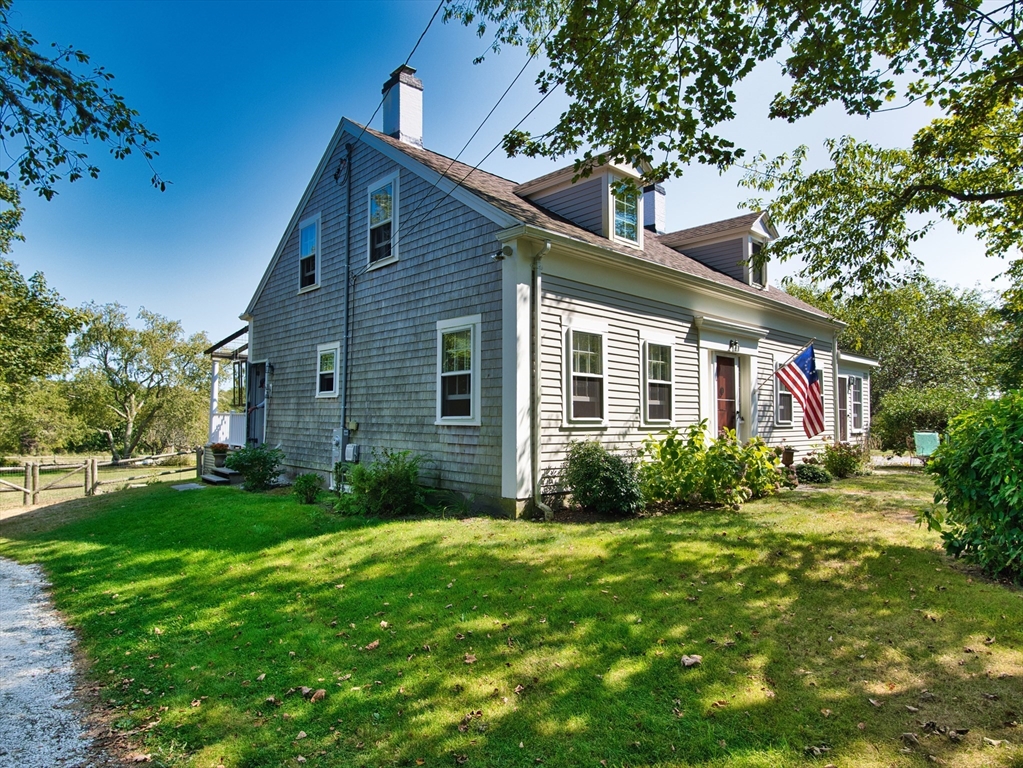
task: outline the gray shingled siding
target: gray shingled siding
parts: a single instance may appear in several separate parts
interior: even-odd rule
[[[810,340],[772,330],[759,344],[759,373],[757,386],[760,394],[758,404],[759,435],[773,445],[785,444],[796,449],[797,464],[808,452],[833,439],[834,422],[832,344],[818,340],[814,342],[815,357],[820,373],[825,412],[825,433],[812,439],[805,436],[802,424],[802,407],[793,399],[793,420],[791,426],[776,426],[774,409],[776,378],[773,374],[775,359],[782,364]]]
[[[679,250],[686,255],[710,267],[746,283],[745,266],[741,263],[744,259],[742,238],[735,239],[709,245],[691,247],[683,245]]]
[[[414,174],[401,169],[399,181],[400,252],[398,262],[367,272],[367,186],[398,169],[397,165],[362,143],[355,145],[352,162],[352,265],[357,277],[352,300],[353,332],[348,416],[359,424],[351,440],[362,445],[367,461],[375,448],[411,450],[425,457],[424,473],[426,481],[485,497],[500,497],[501,317],[501,267],[488,257],[497,247],[495,224],[441,193]],[[269,360],[274,366],[268,409],[267,444],[281,443],[290,471],[329,471],[331,456],[331,432],[341,422],[341,398],[316,399],[316,345],[343,340],[343,275],[345,248],[344,181],[336,184],[333,172],[344,155],[344,136],[299,219],[321,212],[322,237],[320,289],[298,295],[298,233],[294,231],[253,310],[252,361]],[[436,426],[436,321],[481,313],[481,427]]]
[[[560,278],[545,276],[543,286],[543,327],[542,360],[543,394],[542,417],[542,461],[547,466],[563,462],[569,441],[595,437],[614,450],[630,451],[638,447],[647,436],[659,428],[644,425],[642,421],[641,328],[676,336],[673,350],[675,425],[681,427],[697,421],[699,412],[698,357],[692,314],[683,309],[650,300]],[[608,424],[606,428],[566,426],[564,418],[566,378],[565,347],[570,316],[607,323],[607,402]]]
[[[602,208],[604,203],[603,186],[603,177],[575,184],[568,188],[542,198],[534,198],[534,202],[561,216],[575,224],[598,235],[603,234]]]

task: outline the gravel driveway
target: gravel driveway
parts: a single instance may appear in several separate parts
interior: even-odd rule
[[[72,650],[74,636],[62,623],[43,590],[46,585],[41,569],[0,558],[0,765],[22,768],[48,768],[52,766],[85,767],[114,763],[101,753],[92,739],[87,736],[82,720],[83,711],[73,698],[76,679]]]

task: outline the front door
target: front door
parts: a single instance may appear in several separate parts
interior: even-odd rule
[[[837,416],[838,420],[839,434],[838,438],[840,442],[847,442],[849,434],[848,429],[848,379],[840,376],[838,390],[838,412]]]
[[[716,362],[717,433],[720,437],[726,429],[736,430],[738,410],[738,361],[736,357],[717,355]]]
[[[266,391],[266,363],[251,363],[248,368],[249,373],[247,407],[247,443],[252,444],[263,444],[265,437]]]

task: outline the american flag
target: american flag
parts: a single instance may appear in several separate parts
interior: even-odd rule
[[[813,345],[811,343],[807,348],[800,352],[785,366],[777,370],[775,375],[783,382],[803,408],[803,427],[807,437],[813,437],[824,431],[824,412],[823,399],[816,365]]]

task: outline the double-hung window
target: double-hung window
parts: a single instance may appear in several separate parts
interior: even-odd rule
[[[369,220],[369,265],[388,263],[397,258],[398,208],[398,174],[393,174],[369,186],[368,198]]]
[[[305,290],[314,288],[319,286],[320,262],[320,221],[318,216],[301,222],[299,229],[299,290]]]
[[[479,425],[480,378],[480,315],[475,315],[437,322],[437,423]]]
[[[750,278],[752,284],[759,287],[766,287],[766,264],[757,264],[757,258],[763,247],[762,243],[754,240],[751,244]]]
[[[317,345],[317,364],[316,397],[337,397],[339,389],[338,371],[339,367],[339,351],[340,345],[335,343]]]
[[[863,381],[862,377],[850,376],[848,380],[849,382],[849,401],[851,409],[852,420],[852,431],[860,433],[863,429]]]
[[[602,331],[572,328],[568,332],[569,351],[568,360],[569,369],[568,373],[570,397],[568,411],[569,421],[602,423],[605,418],[605,336]]]
[[[784,382],[776,376],[774,376],[775,408],[775,424],[782,426],[791,426],[793,422],[793,395]],[[779,370],[782,365],[776,364],[774,369]]]
[[[618,239],[638,244],[639,238],[638,203],[638,195],[634,189],[621,189],[613,184],[612,188],[614,200],[614,236]]]
[[[647,422],[671,423],[673,417],[672,398],[673,387],[672,368],[672,344],[666,340],[662,341],[647,340],[644,344],[645,364],[645,418]]]

